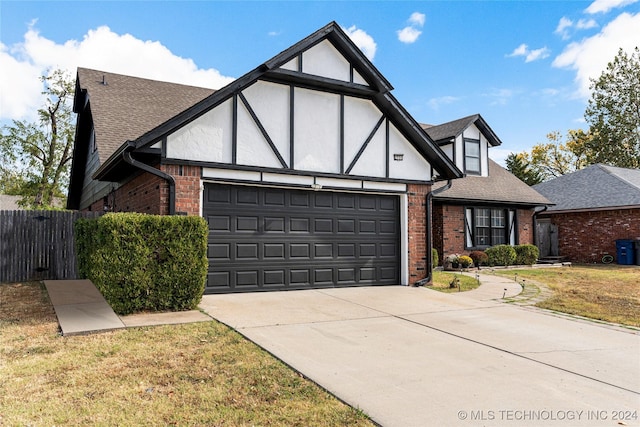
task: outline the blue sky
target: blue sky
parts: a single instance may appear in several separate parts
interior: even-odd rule
[[[5,124],[14,119],[34,119],[34,111],[42,102],[37,78],[44,70],[59,67],[72,71],[79,66],[150,78],[217,88],[246,73],[332,20],[343,26],[394,87],[394,95],[419,122],[437,124],[479,112],[503,141],[503,146],[491,150],[492,157],[500,162],[508,153],[528,150],[536,143],[545,142],[548,132],[585,127],[583,115],[589,94],[589,77],[598,77],[621,46],[628,51],[640,44],[640,2],[636,0],[557,1],[263,1],[65,1],[0,1],[0,123]]]

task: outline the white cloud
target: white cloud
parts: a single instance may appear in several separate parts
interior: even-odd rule
[[[425,18],[426,18],[425,14],[418,12],[413,12],[408,21],[410,24],[415,25],[421,27],[423,27],[425,22]]]
[[[103,26],[88,32],[81,41],[69,40],[60,44],[43,36],[30,24],[22,42],[9,47],[0,44],[0,91],[3,101],[0,107],[0,119],[34,119],[36,110],[42,105],[41,86],[37,77],[51,69],[60,68],[74,75],[78,66],[146,78],[217,89],[231,82],[233,78],[224,76],[216,69],[200,69],[191,59],[179,57],[157,41],[143,41],[129,34],[120,35]]]
[[[515,48],[514,51],[510,54],[506,56],[512,57],[515,56],[521,56],[526,55],[526,54],[528,50],[528,46],[526,44],[522,44]]]
[[[558,34],[565,40],[569,38],[568,29],[572,27],[573,25],[573,21],[563,16],[560,20],[556,29],[553,33]]]
[[[372,37],[363,30],[359,29],[354,25],[348,28],[342,28],[359,49],[360,48],[367,58],[372,61],[374,59],[377,47],[377,45]]]
[[[615,8],[623,7],[634,3],[639,0],[596,0],[589,5],[585,12],[589,14],[606,13]]]
[[[427,103],[429,107],[433,109],[434,110],[438,110],[442,105],[446,105],[454,103],[460,100],[460,98],[459,97],[449,96],[441,96],[443,97],[433,98],[429,99]]]
[[[550,52],[547,47],[531,50],[529,48],[527,44],[521,44],[510,54],[505,56],[510,57],[525,56],[525,63],[532,62],[538,60],[543,59],[549,56]]]
[[[415,42],[418,38],[422,32],[414,27],[409,26],[397,31],[398,36],[398,40],[404,43],[410,44]]]
[[[541,59],[547,58],[549,56],[550,52],[548,48],[547,47],[543,47],[543,48],[533,50],[528,53],[525,60],[526,63],[535,61]]]
[[[424,25],[426,16],[422,13],[418,12],[414,12],[407,21],[409,25],[400,30],[397,31],[398,39],[401,43],[411,44],[417,41],[417,40],[422,33],[421,29]]]
[[[489,105],[494,106],[498,105],[501,106],[505,105],[512,99],[515,94],[515,91],[511,89],[501,88],[496,88],[490,92],[482,95],[491,99],[492,100]]]
[[[590,95],[590,78],[598,78],[605,69],[608,64],[617,54],[620,47],[630,53],[640,39],[640,12],[634,15],[627,13],[622,13],[609,23],[596,35],[568,45],[561,54],[556,57],[552,63],[553,67],[574,69],[576,73],[575,81],[578,85],[578,95],[587,99]]]
[[[598,26],[597,22],[593,19],[580,19],[576,24],[576,28],[582,30],[594,28],[598,27]]]

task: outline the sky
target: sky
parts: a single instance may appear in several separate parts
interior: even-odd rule
[[[217,89],[240,77],[333,20],[338,23],[394,87],[393,94],[419,123],[440,124],[479,112],[503,143],[490,150],[490,156],[501,164],[509,153],[529,151],[533,145],[546,142],[547,133],[587,127],[583,116],[590,94],[590,79],[599,77],[621,47],[629,53],[640,44],[640,0],[555,1],[551,0],[519,1],[336,1],[22,1],[0,0],[0,125],[8,125],[14,120],[35,120],[37,109],[44,104],[39,76],[51,69],[66,69],[73,78],[77,67],[87,68]]]

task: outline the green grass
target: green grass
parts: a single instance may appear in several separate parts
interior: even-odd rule
[[[640,327],[640,267],[609,265],[607,266],[577,266],[558,268],[517,269],[501,270],[495,270],[495,274],[513,278],[517,272],[519,280],[532,280],[547,285],[553,292],[551,297],[536,304],[537,307],[630,326]]]
[[[185,325],[136,328],[84,336],[60,337],[56,319],[43,287],[36,282],[0,286],[0,377],[3,383],[0,398],[0,425],[138,425],[285,426],[369,426],[374,424],[360,411],[348,406],[227,327],[215,321]]]
[[[476,288],[480,285],[475,278],[457,273],[438,271],[433,271],[433,285],[428,288],[447,293],[468,291]],[[457,283],[454,288],[450,286],[451,282],[456,278],[459,282],[459,289]]]

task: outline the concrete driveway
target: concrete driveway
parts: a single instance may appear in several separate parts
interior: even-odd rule
[[[636,331],[553,315],[537,310],[505,304],[498,301],[476,299],[459,294],[448,295],[426,289],[396,286],[221,295],[204,296],[201,306],[208,314],[228,325],[351,405],[361,409],[382,426],[560,426],[640,425],[640,334]]]

